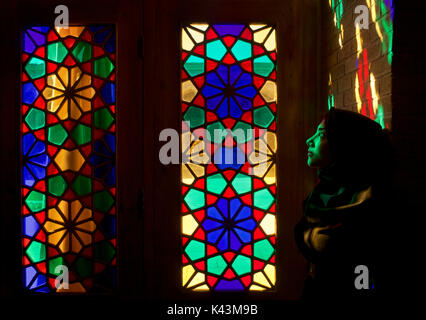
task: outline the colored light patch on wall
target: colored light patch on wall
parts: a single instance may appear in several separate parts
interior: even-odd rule
[[[274,27],[266,24],[189,24],[181,28],[181,61],[182,155],[185,160],[181,166],[182,286],[188,290],[201,291],[254,291],[275,290],[276,201],[276,156],[277,148],[276,125],[277,99],[276,70],[276,31]]]
[[[94,25],[90,26],[71,26],[67,29],[44,26],[34,26],[23,29],[21,88],[21,146],[22,242],[23,250],[22,265],[23,285],[26,290],[34,292],[82,293],[89,292],[110,292],[116,287],[117,260],[116,229],[116,176],[115,163],[116,113],[115,96],[116,58],[115,25]],[[68,283],[54,284],[63,267],[68,268]]]

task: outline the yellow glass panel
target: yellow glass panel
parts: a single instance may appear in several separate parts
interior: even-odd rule
[[[67,170],[78,171],[84,163],[85,161],[84,157],[81,154],[77,149],[70,151],[63,149],[61,149],[56,156],[54,160],[61,170],[63,171]]]
[[[192,135],[191,132],[187,131],[187,132],[182,133],[181,140],[182,140],[181,142],[182,148],[181,146],[182,152],[184,152],[188,149],[189,149],[190,144],[192,139]]]
[[[188,285],[188,287],[190,287],[195,286],[204,282],[205,282],[205,274],[200,272],[198,272],[191,281]]]
[[[54,222],[48,221],[44,224],[44,226],[45,230],[49,233],[51,233],[61,229],[65,227],[64,226],[60,224]]]
[[[254,33],[254,41],[259,43],[263,43],[263,42],[270,31],[271,29],[271,27],[268,28],[264,29],[263,29]]]
[[[65,218],[65,220],[69,220],[69,203],[66,201],[62,200],[58,205],[58,207],[62,213]]]
[[[84,29],[84,27],[70,26],[68,28],[62,27],[55,27],[56,30],[60,37],[64,38],[65,37],[70,36],[78,38],[80,35]]]
[[[268,264],[264,269],[264,271],[272,284],[273,285],[275,285],[276,281],[276,277],[275,266]]]
[[[266,41],[264,45],[267,50],[270,51],[274,51],[276,48],[276,33],[274,29]]]
[[[182,217],[182,233],[188,235],[192,235],[195,230],[197,229],[198,225],[197,221],[196,221],[192,215],[193,214],[189,214]]]
[[[254,31],[266,26],[265,24],[250,24],[250,28]]]
[[[194,173],[197,176],[195,177],[200,177],[204,175],[204,168],[203,166],[191,163],[189,163],[187,164]]]
[[[263,154],[267,154],[272,155],[272,154],[268,148],[266,143],[261,139],[257,139],[259,140],[255,140],[254,145],[255,150]]]
[[[77,215],[80,211],[82,207],[81,202],[77,200],[76,200],[71,203],[71,220],[75,220],[75,219]]]
[[[277,138],[275,133],[267,131],[265,135],[265,139],[267,144],[271,150],[271,151],[275,153],[277,149]]]
[[[252,169],[253,174],[257,176],[258,177],[263,177],[268,169],[269,166],[271,162],[267,161],[269,162],[263,162],[253,167]]]
[[[187,28],[187,30],[189,33],[193,38],[196,42],[196,43],[200,43],[204,41],[204,34],[201,32],[194,30],[190,28]]]
[[[74,99],[70,99],[70,118],[75,119],[73,120],[78,120],[82,114],[79,108],[75,102]]]
[[[263,291],[266,289],[257,285],[254,285],[254,284],[250,286],[249,290],[252,291]]]
[[[77,97],[73,97],[73,101],[74,99],[78,105],[83,112],[86,112],[91,110],[91,101],[88,100],[83,98]]]
[[[206,31],[209,25],[207,24],[191,24],[191,26],[200,30],[205,31]]]
[[[264,179],[265,183],[268,185],[275,184],[276,182],[276,165],[274,164],[265,176]]]
[[[59,249],[64,253],[68,252],[70,248],[70,237],[68,233],[67,233],[61,242],[59,246]]]
[[[63,90],[65,90],[65,88],[59,79],[56,74],[52,74],[47,77],[47,85],[51,86],[51,87]]]
[[[60,90],[55,89],[50,87],[46,87],[43,91],[42,93],[44,98],[48,100],[56,98],[64,94],[64,92]]]
[[[91,218],[92,216],[92,211],[90,209],[84,208],[81,212],[81,213],[76,220],[76,222],[80,222]]]
[[[53,245],[56,246],[63,237],[64,235],[67,231],[66,229],[62,229],[64,230],[60,230],[52,234],[48,235],[48,242]]]
[[[196,87],[194,86],[190,80],[188,80],[182,83],[182,100],[186,102],[191,102],[193,98],[194,98],[198,91]]]
[[[72,283],[68,285],[68,290],[64,285],[64,283],[61,283],[58,288],[57,291],[58,292],[77,293],[82,293],[86,292],[86,291],[80,282],[76,282],[78,283]]]
[[[80,79],[75,89],[78,89],[86,87],[91,85],[91,77],[89,75],[85,74],[83,74]]]
[[[71,237],[72,239],[72,252],[77,253],[79,253],[80,252],[82,248],[82,244],[80,242],[77,238],[78,237],[73,236]]]
[[[78,236],[83,244],[83,245],[87,245],[91,243],[92,242],[92,238],[91,234],[77,230],[75,232]]]
[[[261,228],[262,228],[266,235],[274,235],[276,232],[276,220],[275,215],[269,213],[265,215],[265,216],[260,224]]]
[[[82,73],[80,68],[78,67],[74,67],[71,69],[70,76],[70,86],[74,86],[74,85],[79,79]]]
[[[193,42],[188,35],[184,29],[182,29],[182,49],[188,51],[192,50],[193,46],[194,48],[194,44]]]
[[[60,79],[63,83],[65,87],[67,87],[69,82],[69,72],[67,68],[63,67],[61,67],[58,71],[58,75]]]
[[[189,185],[192,184],[195,179],[192,174],[189,170],[186,165],[183,165],[181,166],[182,170],[182,183]]]
[[[57,116],[62,120],[66,120],[68,117],[68,111],[69,101],[67,98],[66,100],[64,99],[62,106],[60,108],[57,112]]]
[[[271,81],[268,80],[264,85],[260,91],[261,94],[265,101],[270,103],[276,101],[277,95],[276,85],[275,82]]]
[[[253,278],[254,282],[258,282],[257,283],[269,288],[271,287],[267,279],[262,272],[258,272],[254,274]]]
[[[96,91],[91,87],[89,87],[76,92],[76,94],[88,99],[90,99],[95,95]]]
[[[85,231],[92,232],[96,229],[96,224],[92,221],[88,221],[84,223],[82,223],[77,225],[77,228],[81,229]]]
[[[195,269],[191,266],[193,265],[186,265],[188,266],[184,266],[182,270],[182,283],[184,287],[188,281],[191,277],[195,271]]]
[[[60,98],[56,98],[58,99],[51,100],[47,102],[47,110],[51,112],[56,112],[59,107],[64,100],[64,98],[62,97]]]
[[[64,220],[63,216],[61,216],[59,212],[56,209],[52,208],[53,209],[49,209],[48,214],[48,218],[52,220],[58,221],[59,222],[63,222]],[[66,202],[65,201],[61,201],[58,206],[60,206],[62,202]]]
[[[192,289],[195,291],[208,291],[211,289],[205,284],[198,287]]]

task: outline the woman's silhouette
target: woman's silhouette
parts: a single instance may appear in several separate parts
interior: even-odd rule
[[[332,108],[323,118],[314,135],[307,140],[308,150],[308,166],[318,169],[318,180],[313,190],[303,202],[303,217],[294,230],[297,246],[309,263],[309,270],[301,300],[320,301],[335,299],[347,299],[360,296],[372,296],[379,280],[378,265],[381,251],[380,220],[385,218],[386,210],[386,198],[390,190],[394,160],[393,151],[387,130],[382,130],[381,126],[368,118],[356,113]],[[367,267],[369,276],[366,281],[364,273],[358,281],[364,289],[356,289],[355,282],[357,275],[354,269],[359,265]]]

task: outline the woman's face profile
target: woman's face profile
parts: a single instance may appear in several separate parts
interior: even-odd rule
[[[325,123],[323,120],[318,126],[315,134],[306,141],[308,148],[307,159],[307,163],[309,167],[314,168],[322,168],[326,166],[330,162],[329,148],[326,134],[325,129]]]

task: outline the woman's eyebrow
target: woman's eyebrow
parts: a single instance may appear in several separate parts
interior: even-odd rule
[[[321,127],[317,129],[320,131],[324,131],[326,129]]]

